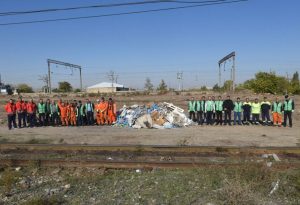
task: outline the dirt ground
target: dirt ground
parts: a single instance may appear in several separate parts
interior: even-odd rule
[[[0,143],[8,142],[31,143],[48,143],[87,144],[116,145],[184,145],[217,146],[300,146],[300,111],[296,108],[299,108],[300,96],[294,96],[296,107],[294,114],[293,113],[294,124],[293,128],[253,126],[193,126],[185,128],[179,128],[168,130],[144,129],[139,129],[111,127],[100,127],[96,126],[90,127],[47,127],[15,129],[10,131],[7,129],[5,119],[6,117],[3,109],[1,109],[0,116],[0,122],[2,121],[0,128]],[[187,101],[193,95],[197,100],[203,95],[210,96],[219,94],[209,93],[194,93],[188,92],[177,95],[173,93],[156,96],[151,95],[133,96],[116,96],[115,99],[119,107],[123,105],[144,104],[155,101],[158,102],[171,102],[180,107],[186,109]],[[238,96],[244,99],[246,96],[252,98],[257,97],[250,93],[233,94],[232,99],[234,99]],[[0,101],[0,105],[2,108],[8,97],[1,96]],[[85,97],[71,96],[61,98],[65,99],[85,99]],[[276,96],[267,95],[270,101]],[[40,96],[35,95],[36,102]],[[24,95],[25,99],[31,97]],[[263,99],[261,94],[258,98]],[[58,99],[59,95],[54,97]],[[94,96],[93,100],[97,99]],[[45,98],[48,96],[41,96]]]

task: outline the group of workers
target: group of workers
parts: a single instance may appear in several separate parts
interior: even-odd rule
[[[88,98],[84,104],[81,100],[63,101],[60,98],[58,101],[47,99],[45,103],[43,99],[40,99],[38,103],[35,103],[32,98],[28,102],[23,100],[21,96],[16,103],[11,98],[5,106],[5,110],[7,114],[8,122],[8,129],[17,128],[29,127],[42,126],[72,126],[95,125],[93,124],[102,125],[110,125],[116,122],[116,103],[110,97],[108,101],[103,97],[95,103],[91,102]]]
[[[8,119],[8,129],[16,128],[40,126],[65,126],[102,125],[111,125],[116,122],[117,114],[116,104],[110,97],[107,102],[103,97],[94,104],[87,98],[85,103],[79,100],[66,101],[58,100],[58,101],[47,99],[45,103],[41,98],[37,104],[31,98],[29,102],[25,101],[20,97],[16,103],[11,98],[5,106]],[[263,101],[259,102],[257,98],[252,102],[247,97],[243,103],[239,97],[233,102],[229,95],[224,101],[220,95],[216,100],[214,96],[207,97],[202,96],[201,100],[195,100],[193,97],[188,103],[189,118],[201,125],[205,123],[208,125],[232,125],[232,112],[233,114],[233,125],[248,125],[252,124],[256,125],[263,124],[261,125],[287,126],[287,119],[289,122],[289,127],[292,127],[292,114],[295,108],[294,102],[287,94],[282,102],[277,96],[275,101],[270,103],[265,96]],[[271,120],[270,113],[272,113],[272,122]],[[18,119],[18,125],[16,122]]]
[[[195,100],[192,96],[192,98],[188,103],[189,118],[201,125],[205,123],[208,125],[232,125],[232,121],[231,117],[233,112],[233,124],[236,125],[251,125],[249,124],[260,125],[258,124],[267,125],[282,126],[287,127],[287,119],[289,122],[289,127],[292,127],[292,114],[295,108],[294,101],[287,95],[285,95],[285,99],[281,100],[277,97],[275,101],[271,103],[267,100],[267,97],[264,97],[263,101],[260,103],[257,97],[253,102],[249,102],[251,101],[247,97],[243,103],[239,97],[238,97],[234,103],[231,99],[229,95],[224,101],[220,95],[216,100],[214,96],[209,96],[206,100],[206,96],[202,96],[201,100]],[[272,113],[272,122],[271,120],[270,113]]]

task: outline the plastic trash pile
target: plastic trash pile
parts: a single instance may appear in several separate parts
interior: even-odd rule
[[[169,129],[188,126],[192,124],[192,120],[188,119],[184,113],[184,110],[170,103],[164,102],[159,104],[145,105],[133,105],[129,107],[124,106],[119,111],[118,117],[115,126],[122,127],[130,127],[138,129],[143,128]]]

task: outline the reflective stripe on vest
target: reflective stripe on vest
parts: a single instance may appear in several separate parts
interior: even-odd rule
[[[275,102],[273,103],[273,107],[272,111],[274,112],[281,113],[282,112],[281,107],[282,109],[282,104],[280,101],[279,103]]]
[[[46,107],[44,103],[43,104],[39,103],[38,106],[38,112],[41,113],[45,113],[45,109]]]
[[[260,114],[261,106],[261,104],[259,103],[252,103],[251,106],[253,115],[254,114]]]
[[[206,111],[213,111],[214,102],[212,101],[206,101]]]
[[[216,107],[216,111],[222,111],[223,109],[223,101],[216,101],[215,103]]]
[[[189,101],[188,108],[189,111],[195,111],[195,109],[196,101],[191,102],[193,101]]]
[[[292,102],[294,102],[290,99],[287,103],[287,101],[284,101],[284,111],[292,111]]]
[[[241,112],[242,110],[242,102],[235,102],[234,106],[235,104],[234,108],[234,112]]]

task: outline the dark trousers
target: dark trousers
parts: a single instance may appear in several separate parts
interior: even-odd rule
[[[259,124],[259,114],[252,114],[252,122],[255,124]]]
[[[45,113],[39,113],[39,125],[41,126],[45,126]]]
[[[195,121],[195,112],[194,111],[190,111],[189,114],[189,119],[192,119],[190,120]]]
[[[261,113],[262,117],[262,121],[264,122],[268,121],[266,122],[271,122],[270,117],[269,111],[262,111],[262,115]]]
[[[51,122],[52,124],[52,122],[51,118],[50,113],[46,113],[45,116],[45,123],[43,124],[48,125],[50,125]]]
[[[220,124],[222,125],[223,121],[222,111],[216,111],[216,123],[217,125]]]
[[[214,111],[207,111],[206,116],[206,121],[207,125],[212,125],[213,123],[213,118],[212,120],[213,112]]]
[[[94,115],[92,111],[87,111],[87,125],[93,125],[94,123],[94,116],[92,115]]]
[[[205,118],[204,113],[203,111],[197,111],[197,121],[199,125],[203,125],[204,121]]]
[[[224,121],[225,126],[227,124],[231,125],[231,110],[227,110],[223,111],[225,112]]]
[[[248,122],[246,123],[250,122],[250,112],[248,111],[244,111],[243,114],[243,119],[244,123]]]
[[[216,118],[216,113],[214,111],[212,114],[212,122],[214,125]]]
[[[292,127],[292,111],[284,111],[284,126],[287,126],[287,117],[289,121],[289,126]]]
[[[16,120],[16,115],[14,114],[9,114],[7,115],[8,121],[8,128],[11,129],[12,129],[12,127],[13,125],[15,129],[17,127]]]
[[[49,121],[51,121],[51,125],[54,126],[56,126],[60,124],[60,121],[59,116],[57,112],[55,112],[51,114],[51,118],[49,114],[49,118],[50,117]]]
[[[36,126],[35,125],[35,113],[28,113],[28,122],[30,127]]]
[[[23,127],[26,127],[26,116],[27,116],[26,112],[19,112],[17,113],[18,117],[18,127],[21,128],[22,126],[22,120],[23,122]]]
[[[83,126],[84,124],[84,119],[82,115],[79,115],[77,118],[77,125],[79,126]]]

